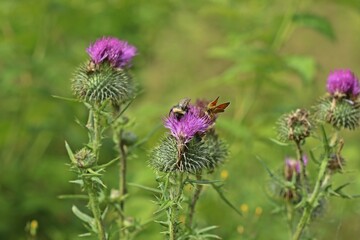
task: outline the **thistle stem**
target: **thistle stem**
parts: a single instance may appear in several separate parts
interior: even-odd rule
[[[121,230],[123,228],[124,224],[125,218],[124,214],[125,202],[124,198],[127,193],[126,181],[127,165],[127,154],[125,148],[125,146],[121,138],[121,132],[120,130],[119,137],[119,141],[118,145],[120,153],[121,158],[120,156],[119,175],[119,183],[120,203],[120,208],[121,212],[120,217],[120,225],[119,223],[120,230],[120,234],[119,239],[124,239],[120,236],[122,235],[126,235]]]
[[[93,135],[91,141],[92,139],[92,150],[96,157],[96,162],[98,162],[99,158],[99,152],[101,144],[101,137],[100,114],[99,109],[100,108],[96,107],[90,111],[90,115],[92,115],[92,125]]]
[[[91,179],[85,176],[83,179],[84,181],[84,186],[86,191],[87,191],[89,198],[89,206],[93,214],[94,219],[96,228],[97,229],[98,239],[101,240],[106,240],[106,236],[103,224],[102,225],[101,215],[101,211],[99,205],[98,197],[95,189],[91,181]]]
[[[102,223],[101,216],[101,212],[98,199],[97,192],[90,177],[88,176],[83,176],[84,187],[88,194],[89,198],[89,206],[92,211],[99,240],[106,240],[106,236],[104,227]],[[100,113],[99,106],[95,105],[90,110],[89,114],[89,118],[87,126],[90,132],[90,143],[93,152],[96,157],[96,164],[99,159],[99,155],[101,144],[101,132],[100,117]]]
[[[174,177],[175,182],[171,183],[171,181],[169,178],[170,185],[170,190],[169,194],[170,200],[172,203],[170,207],[168,208],[169,228],[168,227],[169,235],[169,239],[171,240],[175,240],[177,239],[176,234],[178,231],[178,226],[179,222],[178,217],[178,207],[179,207],[182,194],[184,185],[185,184],[183,180],[184,175],[182,172],[178,177],[176,173],[175,172],[173,177],[171,173],[168,178]]]
[[[189,212],[187,220],[186,225],[188,228],[191,228],[193,220],[193,218],[195,211],[195,207],[198,200],[200,196],[200,194],[203,188],[203,186],[199,184],[197,184],[196,187],[193,197],[190,203],[189,204]],[[201,174],[197,174],[199,175],[196,175],[197,180],[201,180],[202,178]]]
[[[306,181],[306,175],[305,164],[303,160],[303,151],[301,145],[302,144],[298,141],[295,141],[296,145],[297,160],[300,162],[301,166],[301,170],[300,179],[302,191],[303,197],[305,197],[306,199],[308,192],[307,193]]]
[[[312,193],[307,200],[307,202],[304,208],[303,213],[297,226],[294,234],[292,238],[292,240],[296,240],[300,239],[302,233],[305,228],[309,222],[311,217],[311,215],[314,210],[317,206],[318,202],[320,199],[322,190],[326,185],[326,184],[329,179],[329,175],[326,174],[327,171],[328,159],[329,152],[326,150],[325,153],[324,157],[322,160],[317,178],[314,189]],[[337,142],[338,136],[338,131],[336,131],[332,137],[330,142],[326,149],[329,147],[331,148],[335,146]]]

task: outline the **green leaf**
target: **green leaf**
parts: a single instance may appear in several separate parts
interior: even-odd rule
[[[221,199],[231,208],[241,216],[242,216],[242,213],[227,199],[221,190],[221,186],[217,186],[217,185],[213,183],[211,184],[214,189],[218,194]]]
[[[86,200],[90,198],[86,195],[59,195],[58,198],[61,199],[78,199],[82,200],[80,199]]]
[[[105,188],[107,188],[105,184],[102,182],[100,178],[96,177],[92,177],[91,180],[98,183]]]
[[[327,135],[325,129],[323,125],[321,125],[321,131],[322,135],[323,145],[325,152],[325,157],[328,157],[330,152],[330,148]]]
[[[214,229],[217,229],[219,227],[217,226],[208,226],[210,227],[206,227],[201,229],[196,232],[199,233],[204,233],[210,231]]]
[[[320,163],[316,158],[313,151],[311,149],[310,152],[310,156],[313,161],[317,164],[320,165]]]
[[[166,201],[160,206],[158,210],[153,213],[156,214],[165,210],[172,206],[174,203],[173,201],[168,200]]]
[[[79,179],[80,180],[72,180],[68,182],[72,183],[77,184],[81,186],[85,185],[84,184],[83,180]]]
[[[313,80],[315,76],[316,72],[317,65],[315,60],[311,57],[303,56],[290,56],[285,58],[285,61],[288,67],[294,71],[299,75],[302,80],[304,84],[310,84]]]
[[[81,102],[77,99],[73,98],[69,98],[55,95],[52,95],[52,97],[63,100],[74,102]]]
[[[136,187],[146,190],[156,193],[161,193],[163,192],[155,188],[145,186],[140,184],[132,183],[127,183],[127,185]]]
[[[186,182],[192,184],[207,185],[211,185],[211,184],[223,182],[222,180],[205,180],[207,179],[199,180],[187,179]]]
[[[72,207],[72,211],[78,218],[87,223],[90,225],[93,225],[94,221],[94,219],[90,216],[82,212],[74,205]]]
[[[65,146],[68,154],[71,161],[74,165],[77,165],[77,161],[74,156],[73,152],[67,142],[65,140]]]
[[[335,38],[335,34],[332,26],[328,19],[324,17],[317,15],[309,13],[301,13],[294,15],[293,22],[299,25],[311,28],[332,40],[336,39]]]
[[[268,139],[278,145],[283,146],[289,146],[290,144],[279,141],[278,140],[273,138],[270,138]]]
[[[92,168],[96,170],[99,169],[104,169],[109,166],[116,162],[121,158],[119,157],[116,158],[104,164],[92,167]]]

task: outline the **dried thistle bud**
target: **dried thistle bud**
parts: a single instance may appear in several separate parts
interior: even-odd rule
[[[309,113],[307,110],[303,109],[298,109],[294,112],[289,113],[291,114],[286,114],[281,117],[278,121],[277,123],[278,127],[278,135],[279,139],[283,141],[287,141],[291,140],[296,142],[300,142],[304,141],[307,137],[309,137],[312,130],[312,125],[309,119]]]
[[[329,171],[333,173],[337,172],[341,172],[343,169],[344,164],[345,166],[345,160],[341,155],[337,154],[331,154],[329,159],[327,167]]]
[[[95,155],[90,149],[85,147],[85,148],[80,149],[74,156],[77,162],[77,166],[80,168],[87,168],[91,167],[95,164],[96,160],[96,156]]]

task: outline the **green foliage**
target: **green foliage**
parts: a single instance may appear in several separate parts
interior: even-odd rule
[[[272,125],[281,114],[297,107],[306,107],[323,92],[326,75],[332,68],[351,67],[359,76],[359,49],[357,37],[360,33],[358,27],[360,4],[359,0],[331,1],[309,1],[296,5],[299,1],[233,1],[229,0],[184,2],[180,1],[141,0],[107,1],[50,1],[6,0],[0,2],[1,37],[0,42],[0,107],[2,111],[0,121],[1,174],[0,179],[0,223],[0,239],[24,239],[26,224],[34,219],[38,222],[37,239],[79,239],[78,233],[83,231],[83,224],[70,212],[73,200],[59,200],[57,196],[71,193],[75,197],[82,194],[77,185],[67,183],[75,176],[67,171],[68,156],[64,147],[65,139],[82,149],[87,134],[73,121],[86,122],[85,110],[77,103],[55,99],[52,95],[70,97],[70,80],[73,70],[87,56],[84,48],[97,37],[108,35],[126,39],[139,48],[134,71],[145,92],[134,102],[128,115],[137,119],[132,128],[140,140],[134,144],[141,149],[131,147],[133,154],[128,167],[136,170],[129,176],[131,182],[154,189],[153,172],[147,168],[148,152],[163,133],[159,129],[161,119],[177,99],[202,95],[211,98],[221,95],[230,101],[232,106],[217,124],[218,131],[227,142],[230,150],[229,161],[213,174],[220,177],[222,171],[229,172],[223,189],[237,204],[248,204],[249,210],[240,218],[229,209],[219,206],[219,197],[215,191],[205,191],[197,212],[199,222],[219,226],[211,232],[225,239],[268,239],[268,226],[272,226],[272,239],[288,239],[283,219],[274,217],[272,204],[263,192],[266,173],[255,159],[256,155],[265,155],[270,168],[281,166],[284,155],[290,155],[291,146],[280,148],[268,139],[276,135]],[[359,201],[339,202],[335,200],[336,208],[325,208],[327,218],[318,222],[314,229],[320,238],[332,239],[336,233],[344,239],[351,239],[359,234],[357,224]],[[344,171],[351,171],[349,176],[338,175],[333,184],[333,190],[350,178],[354,183],[341,190],[342,195],[359,191],[359,175],[351,169],[359,169],[358,134],[346,131],[347,147],[343,154],[347,162]],[[134,201],[126,210],[146,220],[153,212],[153,193],[131,186],[129,197]],[[319,27],[293,22],[297,14],[317,16],[324,25]],[[159,239],[159,227],[155,224],[147,224],[138,239]],[[107,169],[107,176],[103,181],[106,185],[118,181],[115,171],[118,159]],[[113,144],[105,137],[102,149],[104,159],[113,159]],[[79,207],[86,199],[80,198],[74,204]],[[259,207],[264,211],[256,216],[254,210]],[[305,149],[313,152],[318,161],[317,149]],[[331,32],[335,33],[336,38],[329,38]],[[98,164],[106,164],[103,159]]]

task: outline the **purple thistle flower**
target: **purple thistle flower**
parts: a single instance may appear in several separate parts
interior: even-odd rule
[[[104,37],[99,39],[89,46],[86,51],[90,56],[92,60],[95,64],[99,64],[105,61],[108,61],[114,67],[118,68],[122,68],[130,65],[132,58],[136,55],[137,49],[133,46],[129,44],[125,41],[122,41],[116,38],[110,37]]]
[[[348,97],[355,98],[360,94],[360,88],[359,81],[355,75],[354,73],[349,70],[337,70],[330,73],[327,80],[327,91],[332,95],[340,94],[344,94],[348,96]]]
[[[165,124],[164,122],[165,127],[169,129],[171,133],[175,138],[183,143],[187,143],[197,134],[201,134],[205,133],[212,123],[208,116],[202,114],[200,109],[190,104],[188,112],[179,119],[173,113],[165,119]]]

